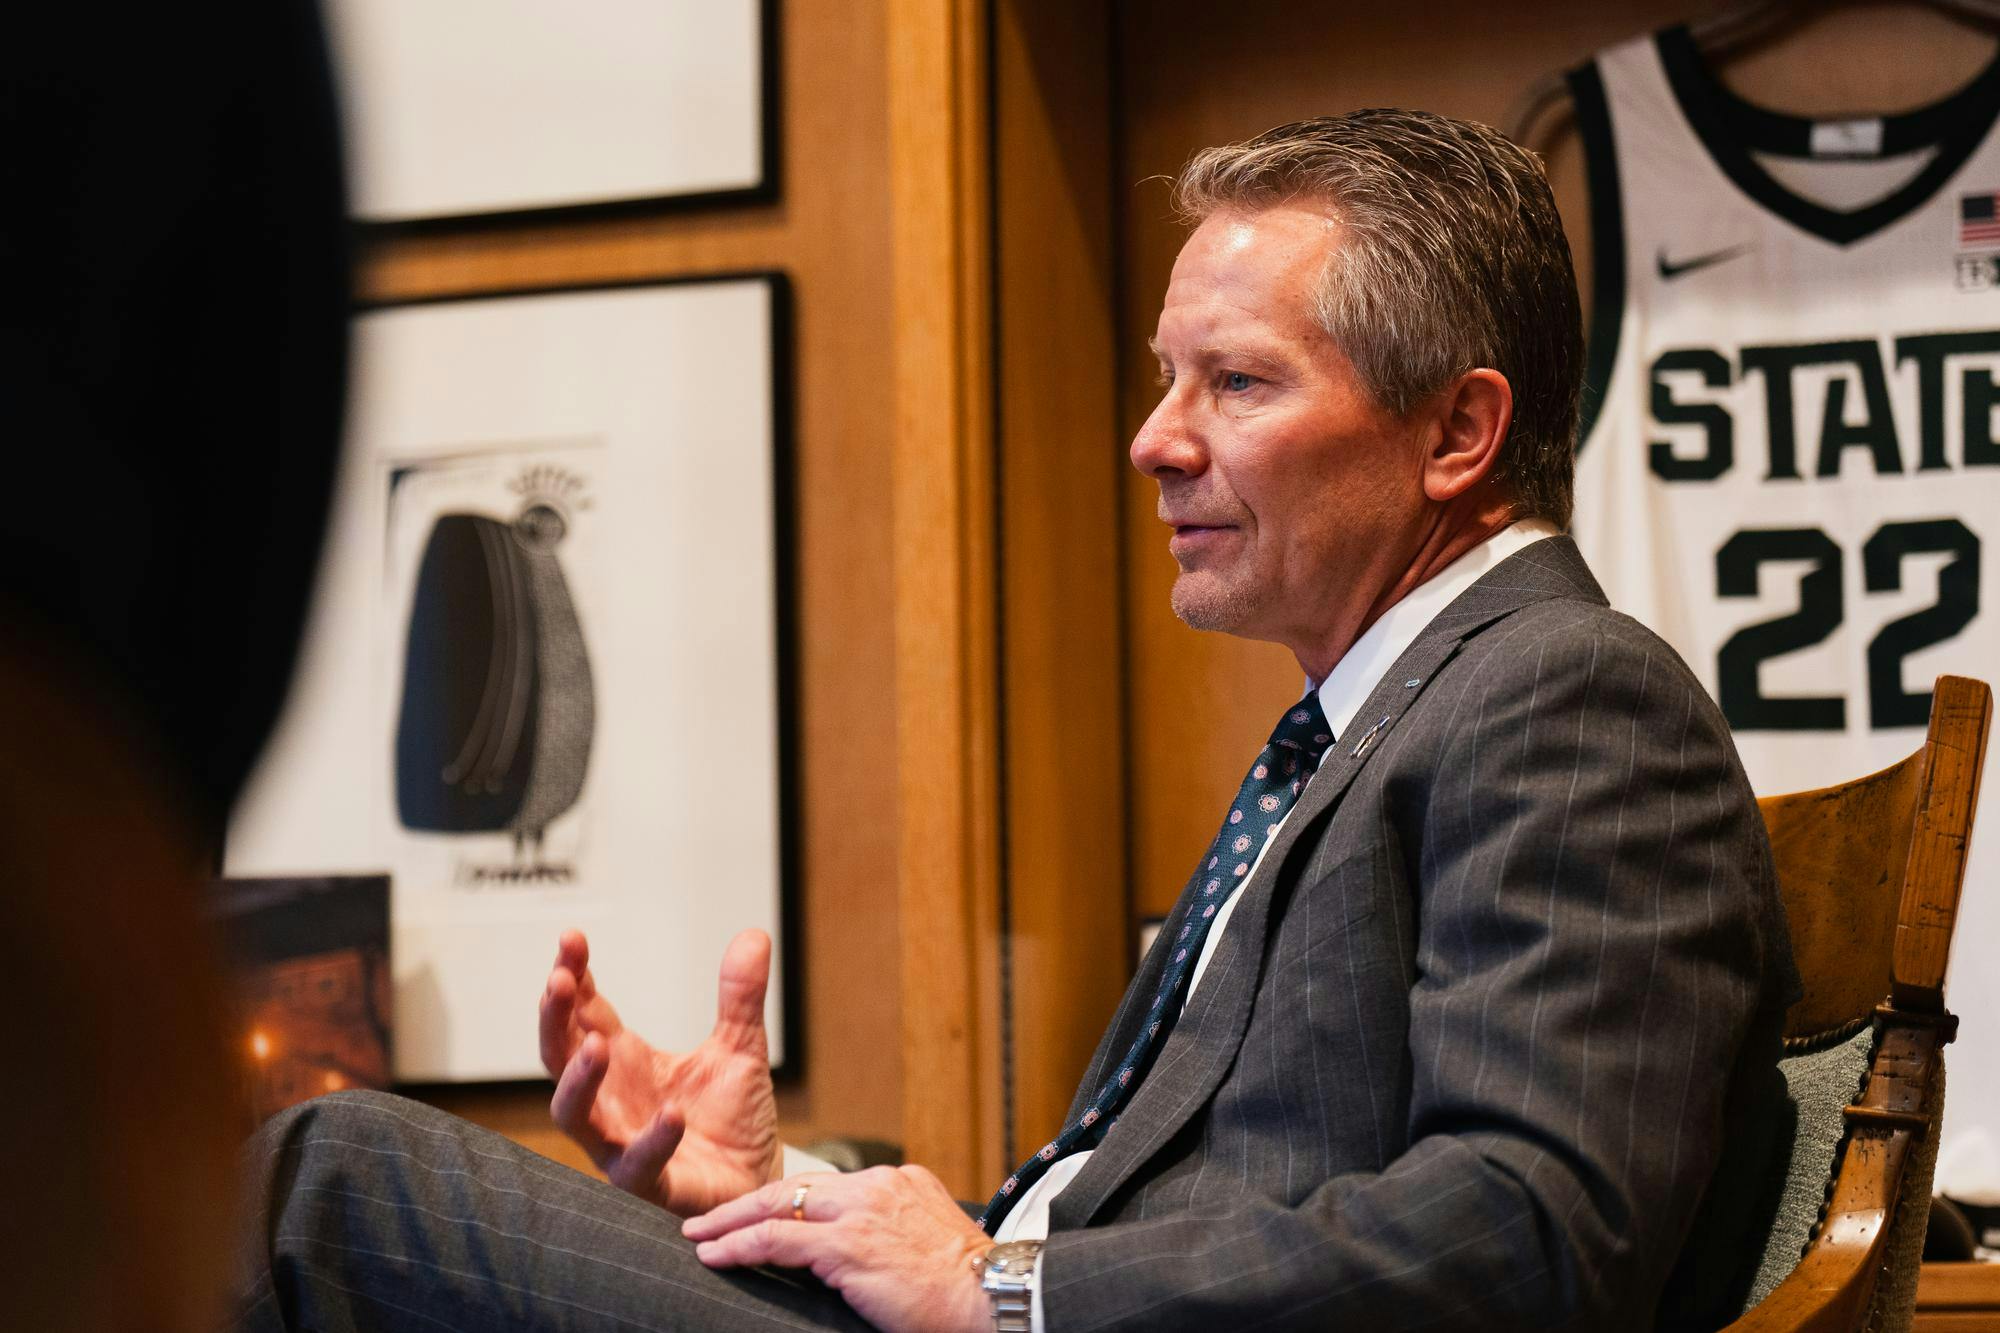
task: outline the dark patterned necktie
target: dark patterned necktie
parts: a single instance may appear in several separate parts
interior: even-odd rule
[[[1175,932],[1170,955],[1146,1020],[1119,1064],[1078,1118],[1007,1178],[986,1208],[979,1222],[989,1233],[995,1232],[1011,1205],[1062,1156],[1095,1146],[1109,1129],[1178,1018],[1190,976],[1212,924],[1230,891],[1247,877],[1263,843],[1275,834],[1333,739],[1315,690],[1291,708],[1280,722],[1243,781],[1218,834],[1161,930]]]

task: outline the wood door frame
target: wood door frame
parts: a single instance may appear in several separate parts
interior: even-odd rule
[[[933,1169],[955,1193],[970,1197],[1002,1174],[999,946],[997,615],[991,578],[994,539],[986,6],[983,0],[890,0],[888,7],[892,272],[895,343],[891,426],[899,897],[905,1155]]]
[[[1073,1087],[1130,974],[1119,447],[1114,367],[1116,190],[1111,8],[1044,0],[891,0],[890,13],[891,150],[897,329],[894,440],[898,727],[905,1149],[963,1195],[977,1196],[1057,1128]]]
[[[1057,1133],[1077,1082],[1132,972],[1122,500],[1127,469],[1118,421],[1117,362],[1119,151],[1114,113],[1117,79],[1111,8],[1048,0],[997,0],[993,23],[996,439],[1000,541],[1003,830],[1009,1158],[1016,1163]]]

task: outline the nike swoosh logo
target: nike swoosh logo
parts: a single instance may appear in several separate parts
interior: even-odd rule
[[[1672,280],[1690,273],[1734,258],[1748,252],[1752,247],[1746,243],[1711,252],[1678,262],[1670,261],[1663,249],[1656,253],[1656,264],[1658,276],[1663,280]]]

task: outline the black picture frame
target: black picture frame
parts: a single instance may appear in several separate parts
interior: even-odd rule
[[[774,555],[778,709],[778,773],[780,970],[781,1010],[785,1033],[784,1058],[772,1065],[774,1081],[795,1084],[804,1074],[807,1037],[803,996],[806,972],[801,899],[801,788],[797,760],[800,750],[799,713],[795,431],[796,421],[796,329],[794,285],[788,272],[777,268],[755,268],[695,274],[500,289],[356,303],[357,313],[391,308],[647,288],[661,288],[752,280],[765,282],[771,304],[772,352],[772,432]],[[765,43],[771,45],[773,29],[766,14]],[[775,9],[775,0],[765,0],[767,12]],[[773,150],[767,135],[766,155]]]
[[[768,305],[769,367],[771,585],[773,676],[777,713],[774,729],[776,863],[779,1009],[784,1035],[781,1059],[772,1066],[776,1079],[795,1082],[805,1067],[808,1034],[803,999],[806,980],[802,927],[799,690],[798,647],[796,468],[796,333],[793,286],[789,273],[777,268],[753,268],[635,279],[506,288],[357,302],[357,315],[419,307],[478,305],[599,293],[752,283],[762,285]],[[417,1074],[398,1086],[507,1084],[510,1076]],[[251,875],[273,874],[267,858],[228,873]],[[288,873],[318,868],[294,866]]]
[[[351,224],[359,243],[382,239],[484,231],[764,206],[774,204],[782,197],[782,116],[785,109],[780,0],[758,0],[759,158],[757,182],[748,187],[578,201],[571,203],[387,218],[356,215]]]

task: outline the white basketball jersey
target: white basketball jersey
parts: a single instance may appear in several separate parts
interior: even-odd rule
[[[1683,29],[1612,48],[1570,77],[1591,176],[1596,290],[1577,484],[1575,535],[1614,605],[1650,626],[1678,649],[1720,703],[1759,794],[1818,787],[1877,771],[1921,745],[1935,675],[2000,676],[2000,367],[2000,62],[1943,103],[1886,118],[1815,122],[1752,107],[1720,86]],[[1953,1054],[1940,1185],[1968,1195],[2000,1190],[2000,985],[1985,958],[2000,939],[2000,791],[1991,750],[1948,988],[1964,1029]]]

